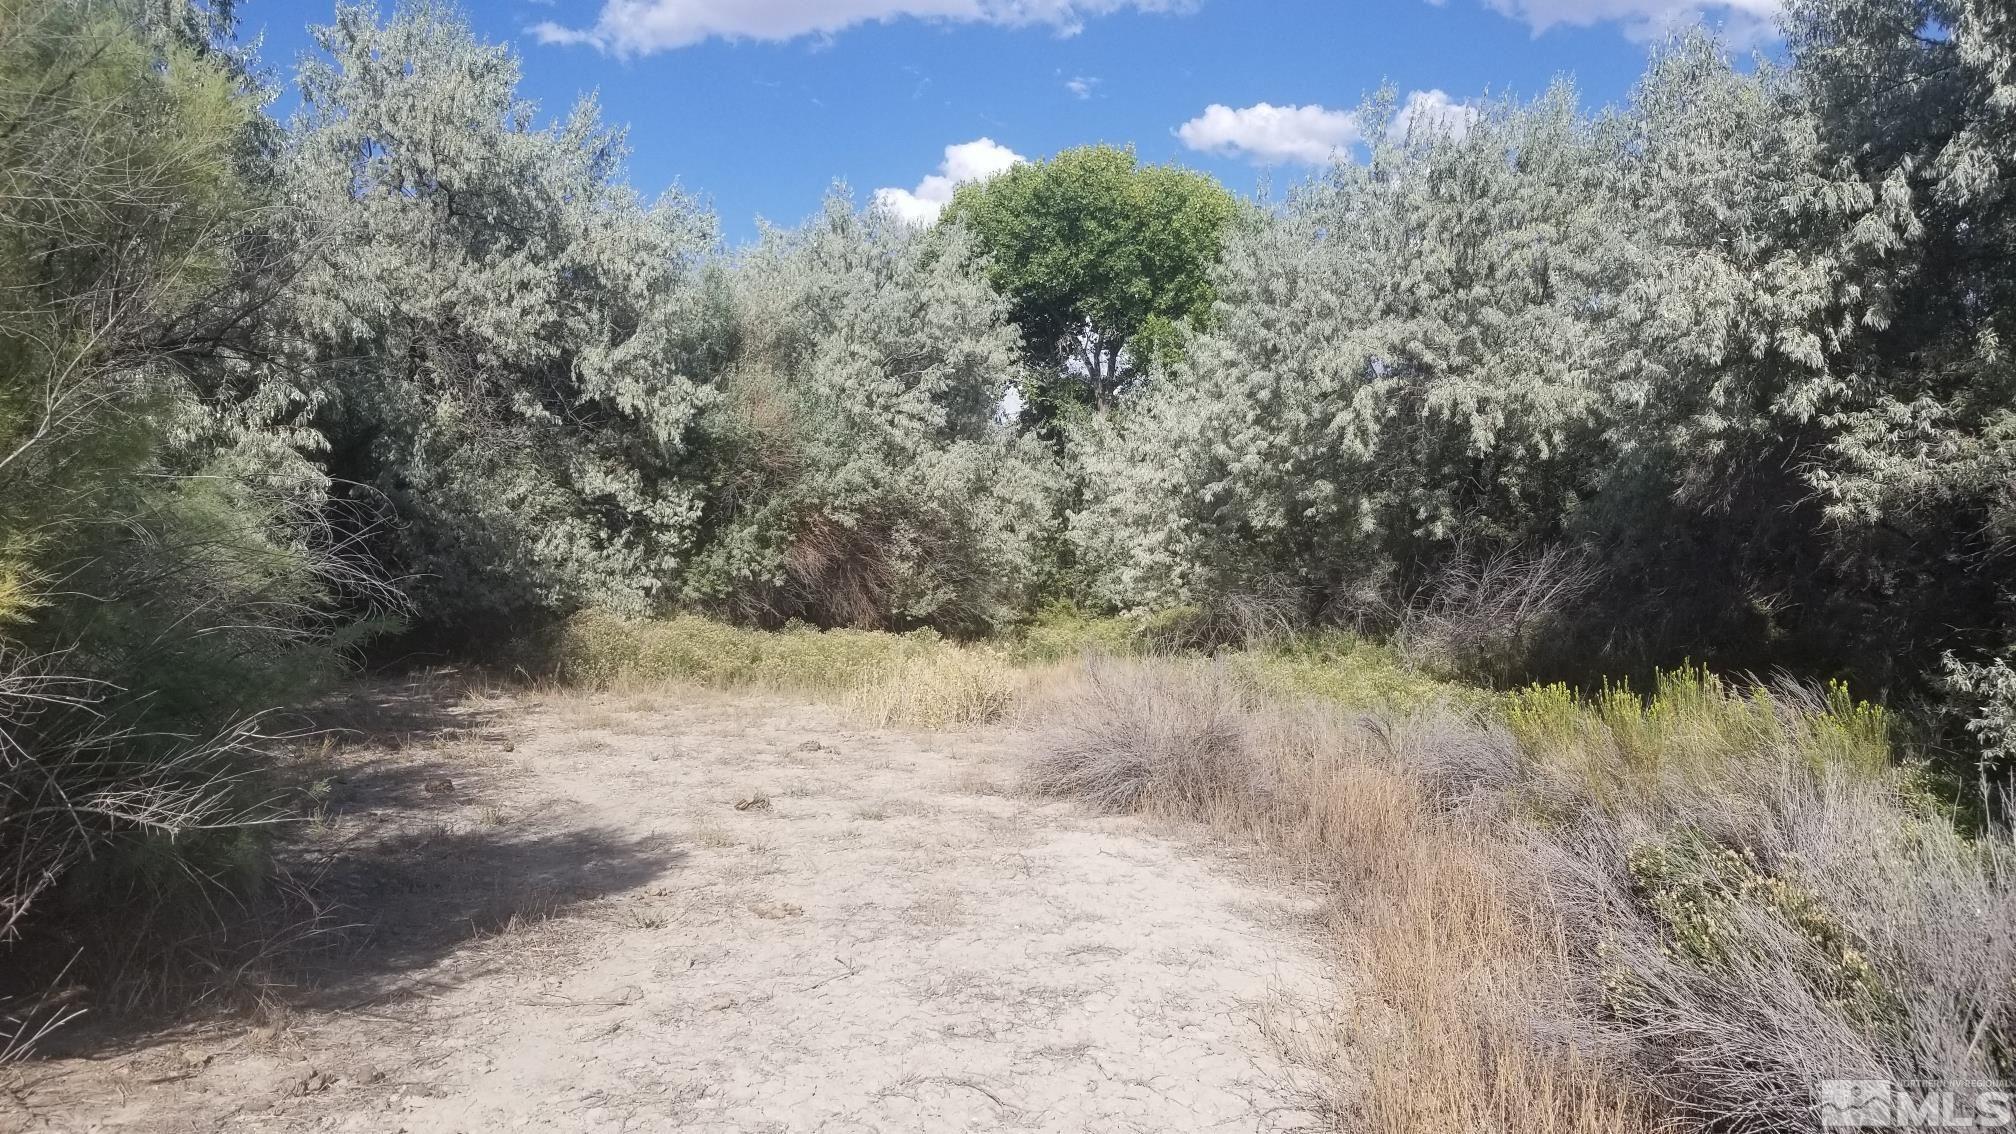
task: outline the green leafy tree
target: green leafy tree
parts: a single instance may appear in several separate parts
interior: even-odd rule
[[[70,924],[62,961],[87,940],[86,969],[113,952],[130,963],[136,939],[158,917],[182,933],[216,905],[190,893],[257,863],[257,842],[240,829],[250,807],[248,715],[285,704],[334,667],[347,636],[337,598],[379,592],[352,568],[324,519],[319,476],[269,424],[259,374],[265,313],[294,265],[266,192],[263,96],[219,39],[227,25],[223,9],[125,0],[0,0],[0,945],[38,936],[52,907],[101,924]],[[32,953],[0,962],[10,982],[38,977]],[[79,902],[45,901],[52,885],[67,888]]]
[[[1211,277],[1227,225],[1238,210],[1234,197],[1207,175],[1171,166],[1141,166],[1132,150],[1100,145],[1068,150],[1047,161],[1021,165],[991,179],[961,186],[944,216],[974,232],[996,287],[1009,297],[1025,348],[1043,374],[1025,395],[1026,413],[1035,421],[1049,421],[1069,413],[1073,407],[1109,408],[1149,365],[1175,356],[1183,329],[1201,329],[1208,320],[1214,295]]]

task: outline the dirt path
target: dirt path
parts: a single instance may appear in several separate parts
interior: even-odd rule
[[[503,1130],[884,1131],[1261,1131],[1317,1128],[1311,1076],[1281,1054],[1325,1029],[1305,1013],[1336,1001],[1307,925],[1313,902],[1241,879],[1242,872],[1137,823],[1014,796],[1013,734],[908,735],[857,730],[832,711],[764,699],[698,695],[647,701],[464,702],[399,743],[364,745],[333,759],[328,818],[314,836],[333,866],[328,883],[374,928],[267,1025],[219,1026],[32,1068],[0,1100],[0,1128],[39,1130],[323,1130],[460,1132]]]

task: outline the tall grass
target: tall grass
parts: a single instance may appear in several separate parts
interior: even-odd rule
[[[1032,712],[1040,739],[1029,786],[1089,803],[1206,824],[1226,836],[1256,841],[1335,892],[1343,947],[1370,981],[1354,1034],[1365,1090],[1345,1104],[1370,1128],[1383,1131],[1634,1131],[1678,1121],[1710,1129],[1812,1129],[1814,1086],[1820,1078],[1984,1079],[2010,1075],[2016,1026],[2016,881],[2006,832],[1966,838],[1930,802],[1915,773],[1891,759],[1884,713],[1844,693],[1735,684],[1694,669],[1666,674],[1647,697],[1619,687],[1587,699],[1550,686],[1491,701],[1374,703],[1353,714],[1333,699],[1287,698],[1231,665],[1103,660]]]
[[[553,647],[553,668],[563,681],[580,686],[631,690],[684,685],[717,688],[749,688],[808,696],[841,704],[873,724],[939,727],[985,723],[1007,714],[1023,682],[1002,652],[990,648],[956,646],[930,631],[901,634],[846,629],[822,630],[799,624],[776,632],[742,629],[688,614],[660,620],[630,620],[592,611],[567,621]]]

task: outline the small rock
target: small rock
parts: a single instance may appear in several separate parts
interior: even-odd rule
[[[820,741],[816,740],[808,740],[798,745],[795,751],[804,752],[814,752],[821,751],[823,747]]]

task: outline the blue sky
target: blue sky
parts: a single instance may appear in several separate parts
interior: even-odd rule
[[[836,178],[865,199],[885,188],[894,206],[925,217],[949,185],[925,177],[985,175],[1011,160],[1093,142],[1133,143],[1144,158],[1208,169],[1239,193],[1298,180],[1357,129],[1348,112],[1384,81],[1440,115],[1489,93],[1537,94],[1557,75],[1572,75],[1592,106],[1622,100],[1643,64],[1648,42],[1677,22],[1705,19],[1745,44],[1762,43],[1773,0],[1155,0],[463,0],[480,34],[515,46],[524,67],[523,93],[556,114],[585,92],[599,90],[607,119],[631,127],[633,183],[650,193],[676,183],[712,202],[731,241],[754,236],[757,216],[791,224],[810,214]],[[287,73],[308,43],[302,26],[327,18],[329,0],[249,0],[240,7],[248,32],[265,34],[267,59]]]

